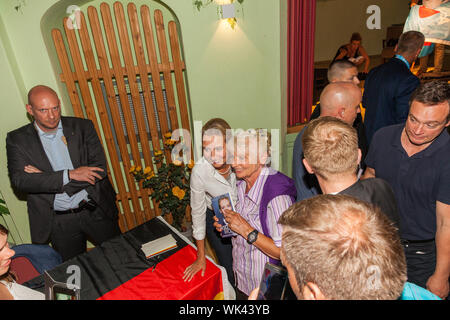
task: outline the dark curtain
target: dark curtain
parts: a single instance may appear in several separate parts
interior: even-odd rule
[[[313,90],[314,70],[313,66],[314,62],[314,49],[316,10],[316,0],[288,0],[288,27],[287,25],[288,41],[287,47],[288,53],[288,60],[287,67],[288,81],[287,85],[288,89],[288,126],[294,126],[298,124],[306,122],[311,113]]]

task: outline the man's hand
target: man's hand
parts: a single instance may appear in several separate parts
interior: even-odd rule
[[[31,165],[28,165],[24,167],[24,171],[27,173],[42,173],[42,171]]]
[[[448,296],[449,292],[449,282],[448,277],[446,278],[440,278],[434,274],[428,279],[428,280],[426,284],[427,290],[428,290],[438,296],[442,299],[444,299]]]
[[[95,185],[95,178],[102,179],[101,175],[97,173],[97,171],[101,172],[105,171],[101,168],[97,167],[91,167],[83,166],[73,170],[69,170],[69,176],[70,180],[74,180],[87,182],[93,185]]]

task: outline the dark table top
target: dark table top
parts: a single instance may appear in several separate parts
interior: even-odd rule
[[[81,300],[94,300],[98,298],[148,269],[153,267],[159,262],[167,258],[179,250],[189,244],[184,240],[166,224],[158,218],[155,218],[127,232],[109,240],[94,248],[87,252],[65,262],[53,269],[48,271],[49,275],[56,281],[65,283],[74,284],[79,283],[81,288],[80,293]],[[160,254],[147,260],[141,249],[141,245],[145,243],[169,234],[171,234],[177,242],[177,248]],[[44,279],[42,275],[23,284],[40,292],[44,292]]]

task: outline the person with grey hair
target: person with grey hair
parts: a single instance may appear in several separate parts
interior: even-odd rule
[[[395,48],[396,54],[393,58],[386,63],[372,69],[369,73],[365,81],[363,98],[362,103],[365,110],[365,117],[364,122],[366,131],[366,135],[369,147],[374,133],[379,129],[386,126],[402,123],[404,123],[407,117],[409,109],[408,101],[414,90],[419,86],[420,82],[418,78],[411,72],[411,65],[418,57],[422,49],[424,42],[424,35],[416,31],[409,31],[402,34]]]
[[[237,234],[232,240],[233,250],[233,268],[237,285],[236,296],[238,300],[246,299],[252,290],[259,285],[266,262],[279,263],[281,240],[281,228],[277,222],[282,213],[294,202],[296,193],[293,181],[283,174],[269,167],[270,159],[270,135],[264,130],[259,129],[238,132],[235,136],[235,144],[232,148],[234,157],[232,167],[238,180],[237,187],[238,200],[236,206],[236,212],[224,209],[224,216],[229,228]],[[214,225],[220,233],[222,226],[217,221]]]

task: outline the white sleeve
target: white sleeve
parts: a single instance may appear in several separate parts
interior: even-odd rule
[[[204,240],[206,233],[206,208],[207,210],[205,187],[204,182],[198,172],[199,167],[194,165],[190,179],[190,199],[191,211],[193,230],[193,237],[197,240]]]

